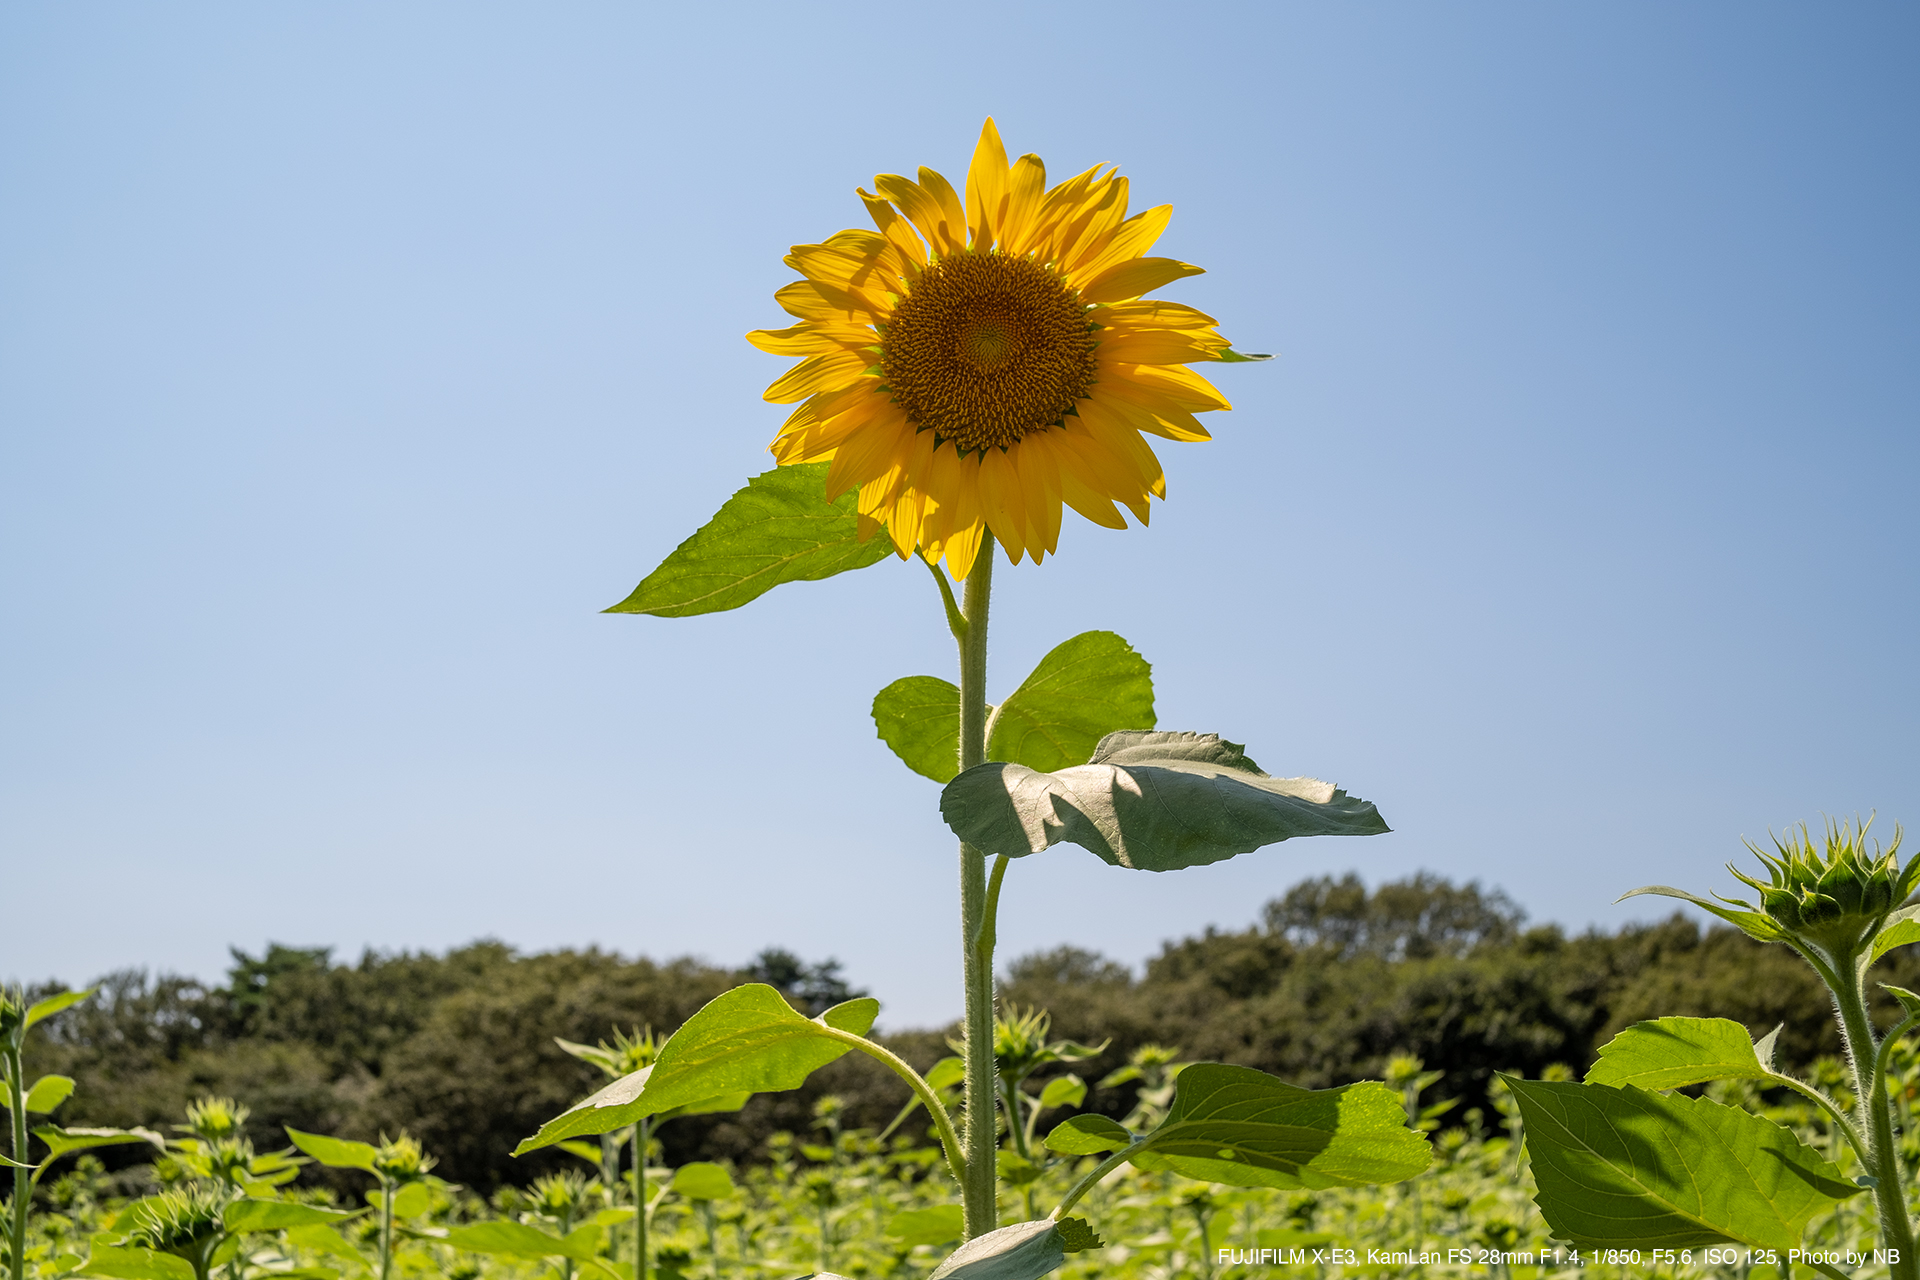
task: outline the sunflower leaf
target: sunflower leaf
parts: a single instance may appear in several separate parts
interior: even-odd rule
[[[709,522],[684,541],[622,601],[605,612],[681,617],[736,609],[784,582],[818,580],[877,563],[894,551],[886,536],[861,538],[854,491],[830,504],[823,495],[828,462],[779,467],[755,477],[731,497]]]
[[[870,711],[880,738],[912,770],[940,784],[948,783],[958,771],[959,691],[951,682],[929,676],[913,676],[894,681],[876,694]]]
[[[606,1133],[649,1117],[739,1109],[731,1097],[797,1088],[812,1072],[852,1050],[852,1046],[830,1032],[866,1036],[879,1009],[878,1002],[865,997],[837,1004],[811,1020],[793,1009],[773,986],[750,982],[710,1000],[668,1039],[654,1065],[615,1081],[551,1121],[515,1149],[515,1156],[571,1138]]]
[[[1115,866],[1161,871],[1211,863],[1300,835],[1375,835],[1389,830],[1373,804],[1312,778],[1271,778],[1246,758],[1240,747],[1208,733],[1116,732],[1102,739],[1090,763],[1045,774],[1019,764],[991,762],[966,771],[945,786],[941,800],[942,815],[958,838],[987,853],[1019,858],[1064,841],[1079,844]]]
[[[1742,1024],[1726,1019],[1671,1016],[1635,1023],[1599,1049],[1599,1059],[1586,1075],[1586,1083],[1616,1086],[1631,1085],[1648,1090],[1666,1090],[1722,1079],[1772,1079],[1772,1073]]]
[[[1223,362],[1258,362],[1271,360],[1275,357],[1271,354],[1253,353],[1242,353],[1229,348],[1218,353],[1218,359]]]
[[[1431,1164],[1431,1151],[1424,1136],[1408,1127],[1402,1098],[1379,1082],[1363,1082],[1322,1090],[1305,1090],[1248,1067],[1198,1062],[1185,1068],[1176,1079],[1174,1099],[1164,1123],[1128,1148],[1126,1159],[1140,1168],[1243,1187],[1318,1188],[1396,1183],[1418,1175]],[[1078,1130],[1070,1138],[1056,1129],[1045,1144],[1059,1150],[1086,1149],[1096,1136],[1081,1116],[1067,1122]]]
[[[1535,1198],[1555,1236],[1589,1247],[1688,1247],[1727,1242],[1782,1249],[1801,1243],[1808,1221],[1861,1190],[1786,1128],[1762,1117],[1712,1102],[1634,1088],[1505,1078],[1519,1104],[1538,1192]]]
[[[1122,637],[1110,631],[1090,631],[1074,636],[1051,650],[994,715],[987,746],[988,759],[1016,763],[1041,772],[1063,769],[1089,760],[1107,733],[1150,730],[1156,725],[1150,664]]]

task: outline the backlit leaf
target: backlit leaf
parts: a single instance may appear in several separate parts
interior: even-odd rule
[[[929,676],[913,676],[894,681],[877,694],[870,710],[880,739],[913,771],[944,785],[958,773],[959,690],[950,682]]]
[[[1250,1068],[1211,1063],[1187,1065],[1177,1078],[1173,1102],[1165,1121],[1134,1146],[1127,1159],[1142,1169],[1171,1171],[1190,1178],[1250,1187],[1317,1188],[1395,1183],[1420,1174],[1431,1162],[1431,1152],[1424,1137],[1407,1126],[1403,1099],[1378,1082],[1363,1082],[1322,1090],[1302,1089]]]
[[[1216,862],[1281,840],[1308,835],[1370,835],[1389,831],[1372,804],[1311,778],[1273,778],[1258,769],[1239,747],[1211,734],[1119,732],[1102,739],[1090,763],[1049,773],[1003,762],[984,763],[956,777],[942,792],[941,813],[958,837],[991,855],[1025,856],[1064,841],[1080,844],[1113,865],[1162,871]]]
[[[52,1112],[74,1092],[75,1083],[72,1078],[58,1075],[48,1075],[37,1080],[27,1092],[24,1101],[25,1110],[29,1114],[44,1114]],[[9,1090],[0,1090],[0,1105],[11,1110],[11,1095]]]
[[[1071,1155],[1088,1155],[1120,1150],[1130,1145],[1135,1140],[1130,1131],[1108,1117],[1090,1113],[1070,1117],[1055,1127],[1043,1140],[1043,1145],[1054,1151]]]
[[[864,1037],[877,1014],[879,1002],[866,998],[843,1002],[812,1020],[794,1011],[774,987],[755,983],[734,988],[709,1002],[672,1035],[651,1067],[617,1080],[547,1124],[515,1149],[515,1156],[568,1138],[602,1133],[680,1108],[701,1105],[728,1094],[780,1091],[798,1087],[814,1071],[852,1050],[850,1044],[826,1034],[826,1027]]]
[[[884,1235],[908,1245],[938,1245],[959,1239],[964,1229],[964,1212],[958,1204],[945,1204],[925,1208],[897,1212],[888,1219]]]
[[[1538,1190],[1536,1200],[1555,1236],[1588,1247],[1682,1248],[1729,1242],[1783,1250],[1800,1245],[1809,1221],[1861,1190],[1786,1129],[1761,1117],[1710,1101],[1634,1088],[1506,1078],[1523,1114],[1527,1147]]]
[[[1666,1017],[1631,1025],[1599,1050],[1599,1059],[1586,1075],[1586,1083],[1656,1090],[1672,1089],[1714,1080],[1743,1078],[1765,1079],[1771,1076],[1742,1024],[1725,1019]]]
[[[33,1129],[33,1134],[49,1148],[49,1159],[74,1152],[108,1146],[147,1143],[160,1150],[165,1150],[165,1140],[159,1133],[140,1127],[129,1129],[107,1128],[63,1128],[56,1126],[44,1126]]]
[[[1687,901],[1732,924],[1754,939],[1765,942],[1779,942],[1787,936],[1784,930],[1765,913],[1726,905],[1665,885],[1642,886],[1624,894],[1616,901],[1623,901],[1631,897],[1645,895],[1663,896]]]
[[[376,1148],[367,1143],[314,1134],[287,1128],[286,1133],[297,1148],[323,1165],[330,1167],[359,1169],[370,1173],[375,1171]]]
[[[681,1165],[675,1172],[670,1185],[671,1190],[687,1199],[709,1201],[727,1199],[735,1194],[736,1189],[726,1169],[716,1163],[700,1161]]]
[[[356,1216],[356,1212],[329,1209],[316,1206],[276,1200],[242,1199],[227,1205],[222,1216],[227,1230],[235,1234],[334,1224]]]
[[[1908,907],[1892,913],[1874,938],[1869,951],[1868,962],[1876,961],[1893,948],[1920,941],[1920,915],[1920,907]]]
[[[781,583],[822,579],[876,563],[893,552],[891,541],[879,533],[862,541],[852,490],[835,503],[826,502],[824,488],[829,462],[779,467],[757,476],[732,496],[708,523],[683,542],[624,600],[606,611],[680,617],[728,610],[742,606]]]
[[[1152,730],[1155,717],[1150,665],[1119,634],[1092,630],[1073,637],[1051,650],[1019,687],[995,711],[986,750],[988,759],[1020,764],[1042,773],[1086,763],[1109,732]]]
[[[70,1275],[102,1277],[108,1280],[195,1280],[194,1268],[186,1260],[172,1255],[142,1248],[94,1245],[87,1261]]]
[[[95,992],[92,988],[80,991],[60,993],[42,1000],[29,1007],[24,1017],[24,1027],[29,1029],[41,1021],[85,1000]]]

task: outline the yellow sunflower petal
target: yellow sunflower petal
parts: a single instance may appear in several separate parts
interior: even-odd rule
[[[1069,272],[1072,277],[1093,278],[1113,265],[1140,257],[1148,250],[1164,231],[1171,217],[1172,205],[1160,205],[1122,222],[1102,244],[1094,246],[1082,260],[1070,263]]]
[[[1029,540],[1029,532],[1018,477],[1004,450],[990,449],[979,455],[979,491],[982,516],[1016,563],[1021,559]]]
[[[1098,352],[1104,366],[1108,361],[1144,365],[1167,365],[1216,359],[1218,352],[1229,346],[1224,339],[1210,339],[1169,330],[1122,333],[1109,337],[1103,336]]]
[[[775,302],[796,318],[831,324],[856,325],[870,325],[886,316],[888,310],[879,308],[845,290],[811,280],[792,282],[775,292]]]
[[[863,348],[877,348],[879,337],[873,330],[868,328],[832,327],[809,322],[802,322],[781,330],[755,330],[746,334],[747,340],[760,350],[777,355],[803,355],[822,354],[836,350],[857,350]]]
[[[1187,366],[1158,364],[1129,364],[1113,360],[1102,367],[1116,376],[1111,379],[1115,386],[1131,385],[1151,389],[1181,407],[1199,411],[1231,410],[1231,405],[1210,382]]]
[[[910,282],[925,267],[927,260],[925,244],[913,229],[911,223],[900,215],[889,201],[858,188],[857,193],[867,207],[877,226],[906,268],[904,274]]]
[[[1062,483],[1061,470],[1054,443],[1055,431],[1044,431],[1031,435],[1007,455],[1018,475],[1021,490],[1026,499],[1026,521],[1030,536],[1030,547],[1037,563],[1042,552],[1054,553],[1057,549],[1062,513]]]
[[[769,448],[781,465],[832,459],[847,440],[885,418],[891,418],[896,427],[905,426],[905,417],[886,397],[867,388],[855,388],[866,393],[846,402],[835,412],[799,420],[802,412],[798,410]]]
[[[1166,258],[1139,258],[1113,266],[1095,276],[1079,288],[1082,298],[1089,303],[1108,303],[1133,299],[1181,278],[1205,273],[1203,268]]]
[[[997,230],[1008,196],[1009,166],[1005,150],[993,120],[990,116],[985,122],[970,165],[966,181],[965,211],[971,232],[971,246],[976,251],[984,251],[995,243]]]
[[[1116,302],[1095,306],[1089,314],[1090,321],[1108,328],[1149,329],[1209,329],[1219,322],[1212,316],[1186,305],[1154,299]]]
[[[860,375],[872,362],[871,356],[850,352],[835,352],[808,358],[782,376],[763,393],[763,398],[772,403],[793,403],[819,391],[837,389],[849,379]]]
[[[1046,168],[1039,157],[1029,154],[1021,157],[1015,162],[1008,180],[1008,206],[998,234],[1002,251],[1015,255],[1023,255],[1030,249],[1037,228],[1036,215],[1045,193]]]
[[[937,197],[902,175],[882,174],[875,178],[876,189],[895,204],[910,221],[933,252],[943,255],[962,251],[965,247],[964,214],[956,218],[950,216]]]
[[[1138,431],[1181,442],[1205,442],[1212,438],[1209,431],[1189,412],[1171,404],[1150,408],[1111,393],[1111,387],[1097,387],[1086,403],[1096,403],[1120,417],[1129,426]]]
[[[835,501],[850,488],[864,485],[886,473],[905,451],[912,429],[904,420],[891,415],[878,414],[865,430],[855,432],[836,449],[827,475],[825,491],[828,501]]]

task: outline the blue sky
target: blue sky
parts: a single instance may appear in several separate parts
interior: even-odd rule
[[[901,1027],[958,1014],[955,857],[928,784],[874,740],[867,701],[898,675],[951,673],[953,654],[925,571],[901,563],[777,591],[741,612],[677,621],[600,615],[767,459],[781,412],[758,396],[784,366],[739,335],[775,323],[784,249],[863,221],[854,186],[926,163],[958,179],[984,116],[1061,176],[1108,159],[1131,178],[1136,205],[1174,204],[1162,251],[1210,269],[1164,293],[1212,312],[1238,345],[1280,358],[1221,370],[1214,443],[1161,447],[1171,492],[1147,530],[1103,531],[1070,516],[1058,559],[998,575],[991,684],[1003,694],[1058,640],[1093,627],[1122,632],[1154,663],[1162,727],[1223,732],[1275,773],[1320,775],[1378,802],[1394,835],[1286,843],[1219,866],[1148,879],[1066,846],[1015,865],[1002,930],[1004,956],[1071,941],[1134,963],[1207,924],[1236,929],[1297,878],[1355,870],[1372,882],[1427,870],[1504,887],[1539,920],[1609,927],[1665,908],[1616,895],[1651,880],[1722,889],[1741,838],[1828,813],[1920,822],[1914,643],[1920,85],[1911,6],[1407,4],[829,6],[13,4],[0,28],[0,849],[9,883],[0,977],[80,981],[120,965],[220,974],[229,944],[439,949],[490,934],[531,950],[575,944],[737,963],[768,944],[840,959]]]

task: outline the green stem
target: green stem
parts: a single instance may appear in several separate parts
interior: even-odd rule
[[[32,1188],[29,1169],[22,1167],[28,1163],[28,1145],[21,1040],[24,1035],[24,1017],[19,1031],[10,1036],[4,1048],[6,1080],[11,1105],[12,1135],[13,1183],[10,1261],[13,1280],[25,1280],[24,1251]]]
[[[960,850],[963,969],[965,981],[964,1038],[966,1064],[964,1090],[966,1127],[963,1172],[964,1237],[970,1241],[997,1226],[995,1147],[996,1092],[994,1082],[992,937],[984,853],[963,841]],[[960,770],[972,768],[985,760],[987,638],[994,542],[991,533],[984,533],[965,585],[960,638]]]
[[[646,1209],[647,1169],[650,1119],[643,1119],[631,1129],[634,1149],[632,1178],[635,1214],[634,1242],[635,1250],[635,1280],[648,1280],[648,1221]]]
[[[381,1177],[382,1198],[380,1224],[380,1280],[389,1280],[391,1267],[393,1211],[393,1201],[397,1186],[389,1179]]]
[[[853,1046],[886,1065],[905,1081],[928,1112],[933,1122],[947,1159],[949,1171],[957,1183],[963,1187],[967,1185],[967,1164],[962,1143],[935,1091],[913,1067],[891,1051],[871,1040],[836,1028],[823,1026],[815,1032]]]
[[[1050,1215],[1054,1220],[1058,1220],[1065,1214],[1090,1190],[1099,1183],[1102,1178],[1128,1160],[1133,1149],[1138,1146],[1137,1142],[1127,1147],[1110,1154],[1077,1182]]]
[[[1882,1244],[1897,1252],[1900,1260],[1889,1268],[1892,1280],[1920,1280],[1920,1259],[1915,1258],[1912,1228],[1906,1207],[1899,1160],[1892,1131],[1890,1110],[1880,1069],[1884,1062],[1876,1044],[1861,988],[1858,964],[1842,962],[1827,970],[1837,980],[1831,983],[1849,1059],[1854,1071],[1860,1110],[1867,1131],[1869,1150],[1869,1173],[1875,1180],[1873,1191],[1878,1210]]]

